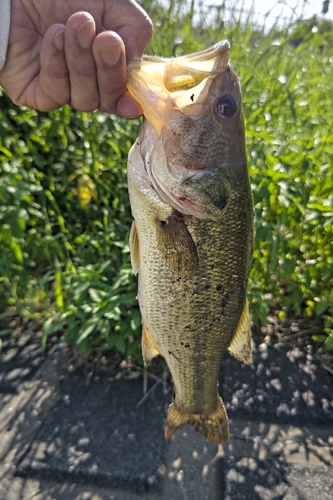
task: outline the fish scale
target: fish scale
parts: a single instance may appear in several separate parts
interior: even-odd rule
[[[133,220],[130,242],[133,269],[138,275],[138,296],[143,326],[142,348],[146,364],[158,353],[165,358],[172,376],[175,392],[174,400],[169,409],[166,426],[166,437],[170,437],[181,425],[188,423],[213,443],[225,443],[229,436],[227,418],[223,403],[217,391],[217,378],[222,355],[227,350],[241,361],[248,361],[251,353],[250,326],[246,294],[253,242],[253,209],[246,160],[243,117],[238,78],[230,64],[228,56],[229,42],[221,42],[211,49],[172,60],[151,58],[129,64],[129,90],[142,105],[145,117],[140,134],[129,155],[128,168],[129,190]],[[227,106],[234,106],[225,118],[221,113]],[[177,77],[172,83],[172,70]],[[166,86],[166,73],[169,80]]]

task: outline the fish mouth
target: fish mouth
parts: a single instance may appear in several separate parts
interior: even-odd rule
[[[215,75],[229,64],[229,53],[230,45],[228,41],[224,40],[207,49],[196,53],[174,58],[163,58],[151,56],[144,56],[141,60],[129,61],[127,66],[128,78],[127,89],[142,106],[144,116],[155,129],[159,136],[167,120],[169,112],[177,110],[182,111],[191,104],[204,102],[207,95],[205,87],[209,88],[212,79]]]

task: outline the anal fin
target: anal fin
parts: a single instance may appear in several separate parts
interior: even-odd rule
[[[244,306],[237,328],[234,336],[228,348],[229,353],[240,361],[246,363],[250,361],[251,357],[251,328],[249,312],[248,305],[248,301],[246,298]]]
[[[142,353],[145,366],[146,365],[155,357],[160,354],[153,344],[148,331],[144,324],[143,326],[142,331]]]
[[[225,444],[229,439],[229,432],[228,419],[223,402],[218,393],[216,409],[208,414],[203,414],[189,413],[178,409],[175,402],[171,403],[168,412],[166,424],[165,435],[166,439],[170,438],[180,426],[187,424],[194,428],[195,430],[206,437],[206,439],[216,444]]]

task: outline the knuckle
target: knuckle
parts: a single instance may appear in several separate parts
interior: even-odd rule
[[[50,68],[50,72],[49,73],[51,78],[53,78],[57,80],[61,80],[69,78],[68,77],[68,69],[65,67],[67,66],[58,66],[60,67],[56,67]]]
[[[85,100],[79,99],[74,98],[72,97],[70,104],[72,108],[78,111],[85,112],[91,112],[96,110],[99,106],[99,100],[97,99],[90,99],[92,100],[84,99]]]
[[[150,18],[147,18],[146,21],[146,26],[145,30],[146,34],[150,39],[153,35],[154,31],[154,26]]]
[[[140,36],[143,41],[148,45],[153,35],[154,29],[152,21],[147,17],[144,22],[140,28]]]
[[[117,111],[116,107],[114,103],[107,103],[102,101],[99,107],[98,106],[99,111],[110,114],[118,114]]]

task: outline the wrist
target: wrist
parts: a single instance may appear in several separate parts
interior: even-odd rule
[[[7,51],[9,35],[10,25],[10,0],[0,0],[0,72],[5,64]]]

